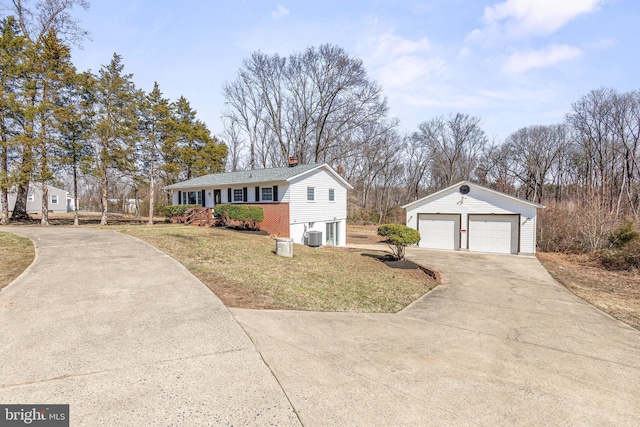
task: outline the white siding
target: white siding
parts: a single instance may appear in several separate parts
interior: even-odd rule
[[[347,199],[347,189],[331,175],[323,169],[319,169],[302,177],[291,181],[288,197],[290,202],[290,218],[291,224],[303,224],[313,222],[323,222],[346,219],[347,213],[346,201]],[[307,187],[315,187],[315,201],[307,201]],[[335,202],[329,202],[329,188],[335,189]],[[324,228],[318,228],[318,231],[323,231],[324,235]]]
[[[329,173],[322,168],[291,181],[287,191],[282,194],[283,200],[290,202],[290,235],[296,243],[303,243],[305,231],[313,230],[322,232],[322,242],[326,245],[326,224],[332,222],[338,222],[338,245],[344,246],[346,241],[347,189]],[[314,187],[314,201],[307,201],[307,187]],[[334,201],[329,201],[329,188],[334,190]]]
[[[520,253],[527,254],[534,254],[536,250],[536,232],[537,215],[527,216],[522,215],[520,219]]]
[[[519,249],[520,253],[529,254],[535,254],[536,236],[536,207],[521,201],[470,184],[472,190],[466,195],[462,195],[456,187],[442,193],[434,197],[428,197],[423,201],[418,201],[406,207],[407,226],[418,230],[418,214],[461,214],[460,229],[465,231],[460,233],[460,249],[467,249],[468,240],[466,235],[469,227],[469,214],[520,214]]]

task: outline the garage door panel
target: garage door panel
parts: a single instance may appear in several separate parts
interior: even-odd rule
[[[518,249],[518,216],[512,215],[469,215],[469,251],[500,253],[517,253]]]
[[[419,247],[433,249],[442,249],[455,250],[459,249],[459,238],[460,218],[458,215],[436,214],[420,214],[418,224],[419,230],[421,237]]]

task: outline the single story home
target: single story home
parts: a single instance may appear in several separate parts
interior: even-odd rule
[[[544,206],[505,194],[468,181],[463,181],[403,206],[406,210],[406,225],[420,231],[421,239],[418,246],[424,248],[512,254],[534,254],[536,250],[536,235],[537,209]]]
[[[285,167],[214,174],[206,175],[164,187],[171,195],[172,204],[197,204],[208,208],[221,203],[244,204],[262,207],[264,214],[264,221],[260,224],[260,228],[278,237],[292,237],[295,243],[306,243],[312,231],[314,243],[321,237],[320,244],[330,246],[344,246],[346,242],[347,190],[354,188],[327,164],[312,164],[298,165],[297,161],[292,160],[289,167]]]
[[[48,191],[48,211],[54,213],[66,213],[74,210],[74,201],[73,196],[66,191],[49,185],[47,185]],[[40,183],[29,183],[27,199],[27,213],[42,213],[42,187]],[[9,212],[13,211],[16,200],[16,196],[15,192],[9,192],[8,197]],[[0,213],[2,206],[2,202],[0,199]]]

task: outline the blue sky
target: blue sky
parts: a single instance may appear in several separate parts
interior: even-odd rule
[[[412,132],[422,122],[439,115],[461,112],[481,117],[487,134],[499,142],[520,127],[561,122],[575,101],[593,89],[605,86],[624,92],[640,88],[640,0],[369,0],[279,1],[257,0],[191,1],[145,0],[94,0],[88,11],[77,11],[76,15],[91,34],[82,49],[73,49],[73,60],[78,69],[96,71],[110,60],[115,51],[122,56],[126,72],[133,73],[136,85],[149,92],[156,80],[165,96],[173,100],[184,94],[215,135],[223,131],[220,117],[225,106],[221,91],[223,82],[233,80],[244,59],[257,50],[285,55],[325,43],[338,44],[352,56],[362,59],[370,78],[380,83],[389,102],[391,115],[400,119],[400,130]]]

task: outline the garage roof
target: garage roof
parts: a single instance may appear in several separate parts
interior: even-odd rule
[[[489,192],[502,197],[508,199],[530,206],[537,208],[545,208],[545,206],[509,195],[469,181],[464,180],[427,196],[402,206],[402,208],[409,208],[414,205],[426,202],[430,199],[434,199],[441,195],[459,187],[463,185],[467,185],[471,188],[478,189]]]

